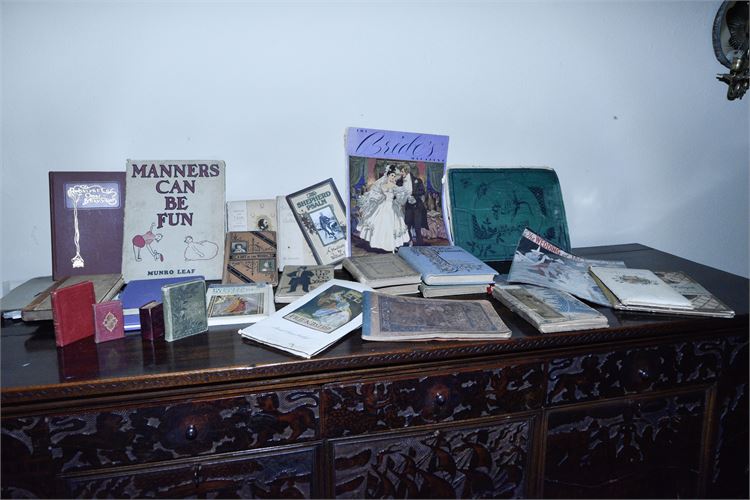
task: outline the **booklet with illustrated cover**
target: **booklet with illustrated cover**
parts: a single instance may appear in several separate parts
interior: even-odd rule
[[[250,324],[267,317],[274,312],[273,293],[271,284],[265,284],[219,285],[213,284],[209,286],[206,293],[208,326],[235,324]]]
[[[221,279],[224,252],[225,166],[223,161],[209,160],[128,160],[126,168],[126,189],[128,194],[125,204],[124,234],[122,252],[122,273],[126,282],[136,279],[162,278],[172,276],[203,276],[207,279]]]
[[[491,284],[497,272],[473,255],[462,248],[457,246],[440,246],[426,247],[414,246],[412,247],[403,247],[398,250],[398,255],[410,264],[421,276],[423,282],[428,285],[451,284]]]
[[[290,266],[285,267],[281,273],[275,295],[275,301],[279,303],[290,303],[315,289],[334,278],[334,266]]]
[[[284,270],[287,265],[296,266],[306,265],[309,266],[318,265],[310,247],[306,241],[303,233],[295,218],[294,214],[286,200],[285,196],[279,196],[276,198],[277,214],[277,267],[280,271]]]
[[[646,269],[617,268],[596,266],[590,266],[589,271],[600,286],[605,287],[625,306],[635,306],[646,307],[650,306],[683,309],[693,309],[692,303],[662,280],[650,270]]]
[[[274,285],[278,282],[278,275],[276,267],[276,233],[272,231],[231,231],[226,234],[226,241],[224,251],[224,268],[222,278],[222,283],[229,284],[243,284],[264,282]]]

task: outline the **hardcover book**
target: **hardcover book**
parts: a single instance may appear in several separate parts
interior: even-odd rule
[[[445,215],[442,184],[448,147],[448,136],[359,128],[348,128],[346,135],[346,149],[350,182],[348,193],[348,224],[351,256],[390,252],[403,245],[429,246],[450,244]]]
[[[483,294],[487,294],[492,285],[484,283],[476,284],[435,285],[429,285],[421,283],[418,288],[423,297],[430,297],[453,296],[460,295]]]
[[[52,243],[52,272],[54,280],[77,275],[110,274],[120,274],[122,262],[123,221],[125,201],[125,174],[121,172],[49,172],[50,215]]]
[[[398,285],[421,284],[421,275],[416,270],[397,254],[387,253],[389,254],[377,254],[349,257],[344,259],[343,266],[356,280],[373,288],[378,288]]]
[[[334,278],[334,270],[333,266],[290,266],[285,267],[279,278],[279,283],[276,289],[275,298],[275,302],[282,303],[290,303],[315,289]]]
[[[428,285],[447,284],[488,284],[493,282],[493,277],[497,274],[495,270],[459,246],[442,246],[424,247],[414,246],[412,247],[403,247],[398,250],[398,255],[410,264],[421,276],[423,282]]]
[[[206,332],[208,328],[206,308],[206,282],[201,279],[192,279],[194,280],[165,285],[161,287],[162,294],[165,334],[165,340],[170,342],[201,333]]]
[[[265,284],[221,285],[209,285],[206,294],[208,326],[238,324],[247,324],[254,323],[268,316],[275,311],[273,300],[273,291],[271,285]]]
[[[122,252],[122,272],[126,283],[136,279],[160,278],[172,276],[204,276],[208,279],[221,279],[223,262],[225,187],[225,167],[223,161],[203,160],[188,161],[128,160],[126,168],[126,187],[128,194],[125,206],[124,233]]]
[[[304,358],[309,358],[329,347],[348,333],[362,325],[362,294],[371,288],[359,283],[334,279],[320,286],[303,297],[277,311],[268,318],[245,328],[239,332],[244,338],[285,351]]]
[[[289,206],[284,196],[278,196],[276,199],[278,228],[277,231],[277,266],[280,271],[285,269],[286,265],[299,266],[310,266],[317,265],[316,259],[307,243],[300,227],[297,223],[293,212]]]
[[[447,172],[448,212],[453,243],[464,248],[484,261],[512,261],[516,246],[524,230],[528,228],[567,252],[571,249],[562,194],[556,171],[547,167],[503,168],[466,166],[449,166]]]
[[[113,300],[93,305],[93,310],[95,330],[95,342],[98,343],[119,339],[124,337],[124,329],[123,310],[122,303],[118,300]]]
[[[154,341],[164,337],[164,323],[163,302],[153,300],[145,304],[139,308],[139,315],[142,339],[150,341]]]
[[[273,198],[263,200],[254,200],[232,201],[227,202],[227,231],[277,231],[277,211],[276,202]]]
[[[93,306],[95,299],[93,283],[88,280],[72,285],[55,289],[50,293],[51,299],[56,345],[62,347],[87,337],[93,336],[95,331]]]
[[[694,309],[691,301],[678,292],[648,269],[614,268],[595,266],[590,266],[589,271],[602,290],[607,290],[608,295],[616,297],[616,301],[612,303],[613,307],[618,301],[622,306],[629,307],[689,310]]]
[[[138,330],[141,326],[139,309],[144,305],[152,301],[161,302],[162,298],[162,286],[198,279],[203,279],[202,275],[197,277],[175,277],[155,279],[134,280],[127,284],[121,293],[119,298],[123,305],[124,310],[125,330],[127,331]]]
[[[224,251],[224,268],[222,278],[222,283],[229,284],[243,284],[263,282],[275,285],[278,281],[278,275],[276,265],[276,233],[271,231],[247,231],[237,232],[234,231],[227,233]]]
[[[51,293],[59,288],[68,287],[81,282],[89,281],[93,283],[95,299],[96,303],[107,301],[115,297],[122,287],[123,283],[122,275],[118,274],[104,274],[102,275],[81,275],[64,278],[56,281],[42,292],[36,295],[36,297],[22,309],[22,320],[28,321],[53,320],[53,315],[51,297]]]
[[[684,272],[676,271],[654,271],[654,273],[671,287],[690,301],[693,307],[691,311],[680,313],[685,314],[730,318],[734,317],[735,312],[705,288],[694,280]]]
[[[491,304],[485,300],[459,300],[400,297],[374,292],[365,292],[362,336],[363,340],[380,341],[449,340],[481,340],[506,339],[511,336],[511,331],[503,322]]]
[[[325,265],[338,263],[347,256],[346,223],[346,209],[332,178],[321,182],[286,196],[287,201],[302,232],[318,264]]]
[[[530,285],[512,285],[494,287],[492,295],[512,311],[530,323],[542,333],[603,328],[609,327],[607,317],[566,292],[558,290]]]

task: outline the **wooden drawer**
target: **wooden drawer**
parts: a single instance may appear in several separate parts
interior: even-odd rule
[[[323,433],[324,437],[340,437],[409,427],[440,422],[462,421],[468,419],[536,409],[540,407],[543,397],[543,378],[541,362],[504,366],[500,368],[444,374],[423,377],[361,382],[346,384],[332,384],[324,386],[321,400]]]
[[[183,402],[167,405],[142,407],[48,417],[48,424],[51,455],[59,470],[63,472],[108,466],[117,466],[236,451],[316,439],[319,434],[318,391],[310,389],[275,393],[265,393],[207,401]]]
[[[717,339],[698,342],[690,342],[594,352],[576,357],[557,358],[550,361],[548,371],[546,405],[556,405],[595,400],[655,390],[663,390],[690,384],[709,383],[718,377],[722,361],[722,342]]]

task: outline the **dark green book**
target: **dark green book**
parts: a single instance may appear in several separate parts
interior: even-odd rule
[[[186,337],[208,331],[206,300],[206,285],[204,280],[197,279],[162,286],[163,310],[165,334],[165,340],[170,342]]]

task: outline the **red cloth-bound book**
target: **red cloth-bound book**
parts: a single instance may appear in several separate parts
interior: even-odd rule
[[[99,343],[117,339],[124,337],[124,326],[123,309],[121,301],[116,300],[93,304],[95,331],[95,342]]]
[[[92,304],[96,303],[93,283],[89,281],[84,281],[74,285],[56,289],[50,293],[56,342],[57,347],[61,347],[90,336],[94,336],[94,317]]]

